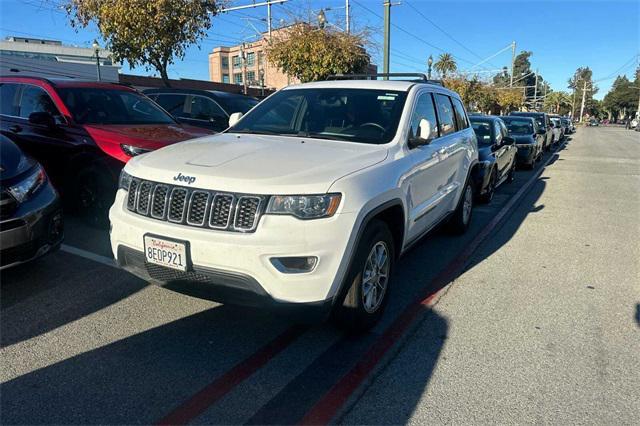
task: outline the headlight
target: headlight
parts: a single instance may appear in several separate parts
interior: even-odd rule
[[[14,186],[9,187],[9,191],[14,198],[20,203],[21,203],[30,197],[34,193],[46,182],[47,178],[43,168],[41,166],[37,166],[36,171]]]
[[[341,198],[341,194],[324,194],[320,195],[282,195],[272,196],[267,207],[266,214],[292,215],[301,219],[313,219],[329,217],[334,215],[340,203]]]
[[[118,188],[121,189],[128,191],[132,178],[132,176],[127,173],[123,169],[120,174],[119,180],[119,184]]]
[[[132,145],[120,144],[121,148],[125,154],[132,157],[135,156],[146,153],[151,151],[151,150],[133,146]]]

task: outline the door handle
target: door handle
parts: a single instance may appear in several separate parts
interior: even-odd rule
[[[12,125],[8,127],[9,131],[14,132],[12,133],[17,133],[21,131],[22,129],[22,127],[18,125]]]
[[[447,154],[447,149],[445,148],[440,148],[442,149],[438,150],[438,152],[440,155],[444,155]]]

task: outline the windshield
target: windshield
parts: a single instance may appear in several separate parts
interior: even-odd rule
[[[253,98],[241,96],[225,97],[227,96],[220,96],[216,98],[218,103],[222,106],[229,115],[233,113],[238,112],[246,113],[252,108],[260,102]]]
[[[229,131],[239,133],[247,133],[302,136],[310,138],[326,139],[373,144],[383,144],[392,140],[396,132],[406,97],[406,92],[381,90],[317,88],[315,89],[293,89],[280,91],[263,101]]]
[[[529,135],[534,133],[533,125],[530,120],[520,119],[507,119],[503,119],[510,134],[515,135]]]
[[[105,124],[109,125],[120,124],[175,124],[174,119],[147,98],[135,92],[125,90],[97,88],[61,88],[57,90],[64,103],[70,111],[77,124]]]
[[[487,146],[492,144],[491,131],[491,123],[487,122],[476,122],[472,121],[472,126],[477,137],[478,145]]]

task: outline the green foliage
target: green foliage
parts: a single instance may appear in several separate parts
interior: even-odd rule
[[[443,79],[446,79],[447,74],[454,73],[457,69],[457,65],[452,55],[448,53],[441,53],[438,58],[434,65],[434,69],[440,74]]]
[[[549,92],[545,98],[543,107],[545,111],[562,115],[569,114],[567,113],[571,110],[572,100],[571,96],[566,92],[559,91],[557,92]]]
[[[521,107],[523,103],[523,92],[519,89],[509,89],[499,88],[485,84],[476,79],[469,79],[459,76],[455,77],[450,77],[443,80],[446,87],[458,93],[464,102],[470,109],[497,114],[510,112]]]
[[[350,34],[329,28],[320,28],[302,23],[298,23],[281,32],[270,40],[266,50],[268,60],[288,75],[294,76],[303,82],[322,80],[333,74],[365,73],[370,62],[370,58],[364,47],[366,40],[364,34]]]
[[[126,60],[132,68],[138,65],[155,68],[160,74],[164,82],[168,85],[167,66],[172,64],[175,58],[184,59],[187,48],[201,40],[211,26],[211,18],[216,12],[216,2],[212,0],[203,1],[185,0],[68,0],[65,7],[72,26],[76,28],[85,27],[92,23],[97,26],[106,43],[106,48],[112,52],[116,60],[121,61]]]
[[[610,113],[613,117],[617,118],[622,113],[628,116],[632,116],[635,112],[638,106],[639,90],[635,87],[638,87],[625,76],[618,76],[612,86],[612,87],[603,100],[602,107]],[[636,71],[639,72],[640,68]]]

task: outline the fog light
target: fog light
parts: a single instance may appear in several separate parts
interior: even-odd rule
[[[273,265],[279,272],[286,273],[303,273],[312,271],[317,264],[318,258],[314,256],[307,257],[289,257],[271,258],[270,260]]]

